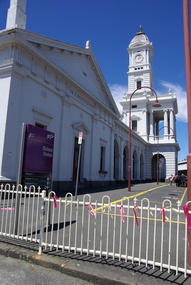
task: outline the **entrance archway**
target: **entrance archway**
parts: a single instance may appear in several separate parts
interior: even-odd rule
[[[161,154],[155,154],[152,159],[152,179],[153,181],[157,181],[157,160],[158,162],[158,176],[159,182],[165,181],[166,175],[166,161],[165,157]]]

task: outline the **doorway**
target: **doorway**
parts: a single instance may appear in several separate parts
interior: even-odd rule
[[[158,173],[158,178],[159,182],[165,181],[166,175],[166,161],[165,157],[162,154],[158,153],[160,154],[155,154],[152,159],[152,179],[153,181],[157,181],[157,171]],[[158,172],[157,169],[157,162],[158,164]]]

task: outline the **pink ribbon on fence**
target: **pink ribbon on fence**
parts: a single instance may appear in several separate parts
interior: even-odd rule
[[[124,206],[122,204],[120,207],[120,213],[121,219],[123,223],[125,222],[124,217]]]
[[[189,206],[185,205],[183,207],[184,213],[186,217],[187,221],[187,227],[190,228],[191,228],[191,224],[189,212],[188,207]]]
[[[95,217],[96,219],[96,214],[90,202],[88,205],[88,209],[89,213]]]
[[[163,207],[161,207],[160,211],[162,215],[162,221],[165,222],[165,208]]]
[[[136,225],[139,226],[138,218],[137,215],[136,211],[137,209],[140,213],[140,210],[138,206],[134,206],[133,210],[134,214],[135,222],[136,220]]]
[[[54,208],[57,208],[57,204],[56,200],[60,200],[59,199],[56,195],[53,195],[54,204]]]
[[[0,210],[14,210],[16,208],[0,208]]]

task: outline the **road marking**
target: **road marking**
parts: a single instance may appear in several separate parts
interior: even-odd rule
[[[158,186],[154,188],[144,191],[128,197],[125,197],[121,199],[111,202],[108,204],[94,209],[94,213],[95,212],[99,214],[110,215],[112,219],[114,215],[115,216],[121,216],[120,214],[106,213],[105,210],[103,211],[98,211],[107,208],[109,208],[109,205],[116,204],[129,199],[133,199],[134,198],[148,193],[155,190],[168,186],[169,185],[161,185],[163,186]],[[185,225],[185,222],[170,221],[166,216],[166,218],[165,222],[177,223]],[[186,188],[180,201],[181,205],[184,199],[187,189],[188,188]],[[179,198],[169,197],[163,197],[161,198],[170,199],[177,199]],[[141,218],[143,219],[155,220],[154,218],[143,217]],[[124,215],[124,217],[134,218],[134,216],[130,216]],[[162,222],[162,219],[156,219],[156,221]],[[136,217],[139,219],[142,217],[138,217]],[[157,203],[162,203],[160,202],[154,202]],[[181,192],[182,194],[182,191],[178,191]],[[174,211],[176,210],[174,209],[173,209]]]
[[[115,215],[114,213],[100,212],[99,211],[95,213],[100,214],[112,216],[110,217],[113,218],[113,216],[121,217],[121,215],[116,213]],[[185,225],[187,223],[183,222],[179,221],[179,222],[171,220],[171,222],[168,217],[165,217],[165,222],[172,223],[176,223],[177,225],[177,223]],[[142,220],[148,220],[160,222],[162,221],[162,219],[158,219],[147,217],[142,217]],[[136,218],[133,216],[124,215],[124,217],[129,218],[127,217],[132,218]],[[139,219],[141,219],[141,217],[139,216],[136,217]]]
[[[180,201],[180,205],[182,205],[184,199],[187,191],[187,187],[186,187],[182,196],[181,200]]]
[[[160,204],[161,205],[163,201],[150,201],[149,199],[150,204]],[[176,202],[172,203],[172,206],[177,205],[177,202],[175,203]],[[137,201],[141,201],[141,199],[137,199]],[[164,199],[165,199],[165,197],[161,197]],[[171,199],[172,199],[172,197],[168,197]],[[168,208],[170,207],[165,207]]]
[[[103,209],[109,207],[109,205],[116,204],[129,199],[133,199],[134,198],[142,195],[155,190],[158,189],[168,186],[166,185],[161,185],[163,186],[158,186],[154,188],[147,190],[131,196],[122,198],[122,199],[111,202],[109,204],[99,207],[93,210],[97,212],[98,211],[101,209]]]

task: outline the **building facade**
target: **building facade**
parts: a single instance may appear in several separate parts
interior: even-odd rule
[[[1,182],[17,182],[20,157],[22,124],[24,123],[43,128],[55,134],[53,169],[52,177],[54,190],[63,193],[73,190],[76,180],[79,150],[78,138],[79,132],[83,132],[80,167],[79,172],[79,183],[85,187],[105,186],[121,182],[126,183],[127,179],[128,143],[128,97],[135,88],[140,80],[143,85],[153,86],[152,65],[152,45],[148,40],[141,42],[141,47],[134,46],[138,35],[131,42],[129,48],[130,63],[128,76],[129,80],[128,92],[122,100],[123,112],[120,114],[91,48],[91,44],[88,40],[84,48],[51,39],[26,30],[26,0],[10,1],[6,29],[0,31],[0,86],[1,94],[0,117],[0,178]],[[156,178],[156,154],[160,155],[160,167],[161,171],[160,178],[164,179],[177,171],[177,153],[179,149],[178,143],[172,136],[171,130],[175,131],[175,116],[177,112],[176,97],[169,90],[169,94],[160,97],[161,106],[158,111],[152,109],[153,96],[150,90],[140,89],[133,98],[132,114],[133,130],[131,136],[132,181],[151,181]],[[164,135],[160,137],[157,132],[157,125],[161,119],[165,121]]]
[[[140,26],[139,31],[131,41],[128,48],[129,58],[128,85],[128,92],[124,96],[121,104],[123,108],[122,117],[123,122],[127,125],[140,136],[149,144],[151,157],[150,155],[149,160],[151,160],[152,174],[152,178],[156,178],[157,172],[156,168],[158,164],[158,178],[163,180],[178,171],[177,170],[178,153],[179,147],[176,140],[176,114],[178,113],[177,100],[176,95],[169,89],[168,94],[158,96],[154,89],[154,80],[152,66],[152,61],[154,53],[152,44]],[[156,103],[157,99],[160,103],[160,107]]]

